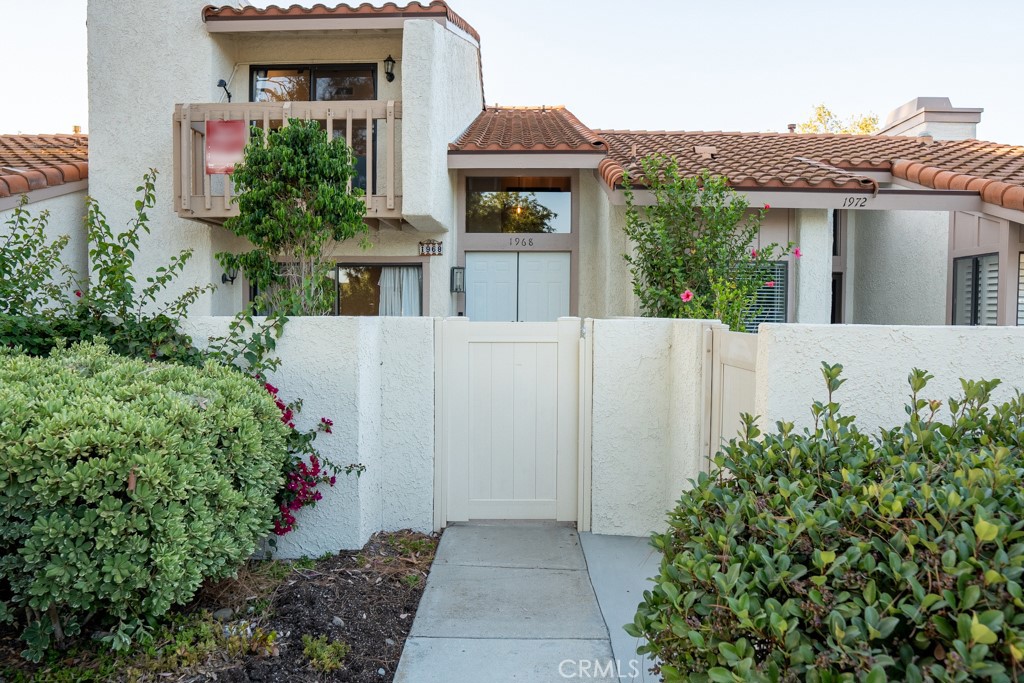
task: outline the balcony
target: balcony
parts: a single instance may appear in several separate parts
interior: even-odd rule
[[[357,157],[358,176],[353,183],[365,191],[366,218],[397,221],[402,215],[399,166],[401,102],[399,101],[336,101],[205,104],[180,104],[175,106],[173,128],[175,210],[181,217],[219,224],[240,212],[232,200],[234,189],[228,174],[207,173],[206,154],[206,123],[212,120],[241,120],[267,131],[287,125],[288,119],[318,120],[331,137],[344,137]]]

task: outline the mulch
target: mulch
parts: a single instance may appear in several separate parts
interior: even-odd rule
[[[391,683],[423,591],[438,538],[406,531],[392,534],[377,534],[361,551],[348,551],[312,562],[297,563],[283,580],[268,581],[260,571],[240,571],[238,577],[205,587],[184,611],[192,613],[232,609],[235,615],[224,619],[225,628],[260,628],[264,633],[277,632],[272,647],[255,653],[217,653],[200,666],[184,671],[148,671],[152,680],[194,683],[213,681],[232,683],[262,682]],[[315,670],[303,651],[302,635],[325,636],[329,642],[342,641],[351,646],[342,669],[328,672]],[[16,633],[0,630],[0,644],[11,645]]]

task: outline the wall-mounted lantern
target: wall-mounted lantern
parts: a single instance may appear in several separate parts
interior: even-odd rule
[[[439,256],[443,254],[442,248],[442,243],[436,240],[426,240],[419,243],[419,252],[420,256]]]
[[[389,54],[387,58],[384,61],[384,67],[386,80],[389,82],[393,81],[395,77],[394,73],[394,69],[396,62],[393,57]]]
[[[456,266],[451,268],[451,282],[450,291],[453,293],[465,293],[465,268],[463,267]]]
[[[222,284],[234,284],[234,283],[238,276],[238,271],[237,267],[232,269],[228,269],[225,273],[222,274]]]

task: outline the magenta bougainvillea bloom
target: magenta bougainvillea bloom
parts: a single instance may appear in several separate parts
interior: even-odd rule
[[[752,259],[756,259],[757,257],[757,253],[756,249],[752,249],[750,253]]]
[[[75,296],[80,298],[83,294],[81,290],[75,290],[74,295],[75,293]]]
[[[685,303],[690,301],[693,299],[694,295],[691,290],[687,289],[680,296],[681,300]]]
[[[764,205],[764,210],[768,210],[771,208],[770,204],[766,203]]]
[[[800,258],[802,256],[802,252],[800,248],[796,247],[795,249],[794,247],[793,253],[796,258]]]
[[[765,288],[766,287],[772,288],[775,286],[775,282],[773,281],[768,281],[764,283]]]

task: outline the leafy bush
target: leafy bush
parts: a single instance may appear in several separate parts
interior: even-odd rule
[[[203,581],[229,575],[255,550],[257,541],[270,531],[287,450],[284,442],[288,431],[274,402],[261,385],[233,369],[212,364],[199,368],[115,357],[104,345],[79,345],[40,359],[0,349],[0,616],[27,613],[26,656],[37,660],[51,641],[77,634],[94,613],[106,618],[115,649],[144,634],[146,624],[175,605],[188,601]]]
[[[1021,585],[1024,566],[1024,461],[1024,397],[989,406],[990,393],[999,381],[962,381],[964,397],[948,400],[949,421],[936,419],[943,402],[919,398],[930,376],[916,369],[910,376],[912,395],[908,421],[873,438],[858,431],[853,417],[843,415],[831,395],[842,383],[840,366],[824,366],[829,401],[813,405],[814,429],[796,433],[791,423],[777,423],[778,432],[762,435],[748,417],[744,433],[715,458],[720,475],[702,475],[669,515],[670,530],[651,539],[664,556],[660,573],[627,631],[648,641],[640,650],[658,657],[666,681],[1010,681],[1024,678],[1024,604]]]
[[[61,307],[66,301],[73,274],[68,266],[62,263],[62,253],[70,241],[70,237],[65,234],[50,240],[46,233],[49,217],[49,211],[43,211],[33,217],[26,208],[28,200],[24,194],[0,234],[0,314],[15,315],[25,315],[38,312],[50,312]]]
[[[731,188],[726,178],[706,172],[699,176],[685,176],[674,159],[660,154],[639,160],[642,181],[656,201],[651,206],[637,206],[628,175],[625,179],[626,214],[624,231],[631,242],[631,252],[625,255],[633,281],[633,287],[644,316],[678,318],[717,318],[735,330],[742,330],[763,312],[754,307],[755,296],[761,288],[776,286],[770,277],[772,263],[791,254],[798,258],[802,252],[792,244],[782,247],[773,243],[754,247],[769,205],[751,212],[746,197]]]

